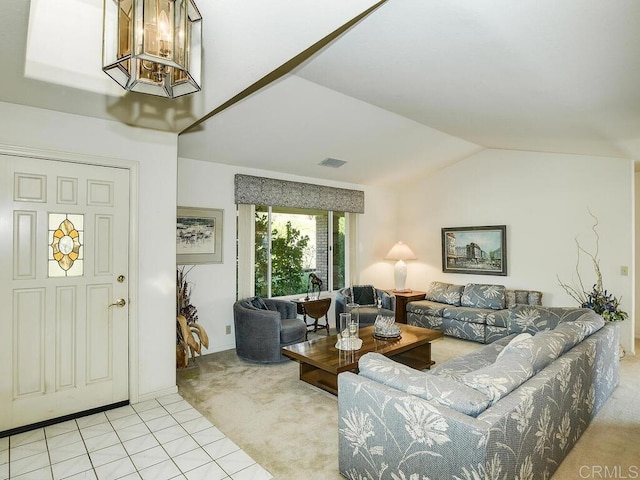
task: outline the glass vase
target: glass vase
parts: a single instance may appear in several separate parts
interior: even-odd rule
[[[347,349],[350,341],[350,334],[349,332],[351,320],[351,313],[340,313],[339,317],[338,334],[338,341],[341,349]]]

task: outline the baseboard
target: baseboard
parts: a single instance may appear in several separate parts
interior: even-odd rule
[[[235,349],[236,347],[235,343],[229,343],[231,344],[223,345],[218,345],[207,350],[205,354],[204,355],[216,353],[229,350]]]
[[[138,399],[140,403],[160,397],[167,395],[174,394],[178,392],[178,388],[176,384],[175,386],[167,388],[144,394],[140,394]]]

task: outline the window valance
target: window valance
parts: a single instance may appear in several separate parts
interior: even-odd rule
[[[235,174],[235,204],[242,204],[265,205],[284,207],[317,209],[355,213],[364,213],[364,191],[347,189],[297,182],[245,175]]]

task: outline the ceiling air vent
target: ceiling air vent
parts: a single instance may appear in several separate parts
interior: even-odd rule
[[[348,162],[341,160],[333,158],[327,158],[320,162],[319,165],[334,168],[338,168],[342,166]]]

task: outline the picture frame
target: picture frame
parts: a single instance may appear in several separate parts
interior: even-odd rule
[[[478,226],[442,228],[442,272],[447,273],[507,276],[507,248],[506,225],[497,225],[495,226]]]
[[[223,209],[184,207],[177,207],[176,237],[176,256],[178,265],[219,263],[223,263],[222,249],[223,229]]]

